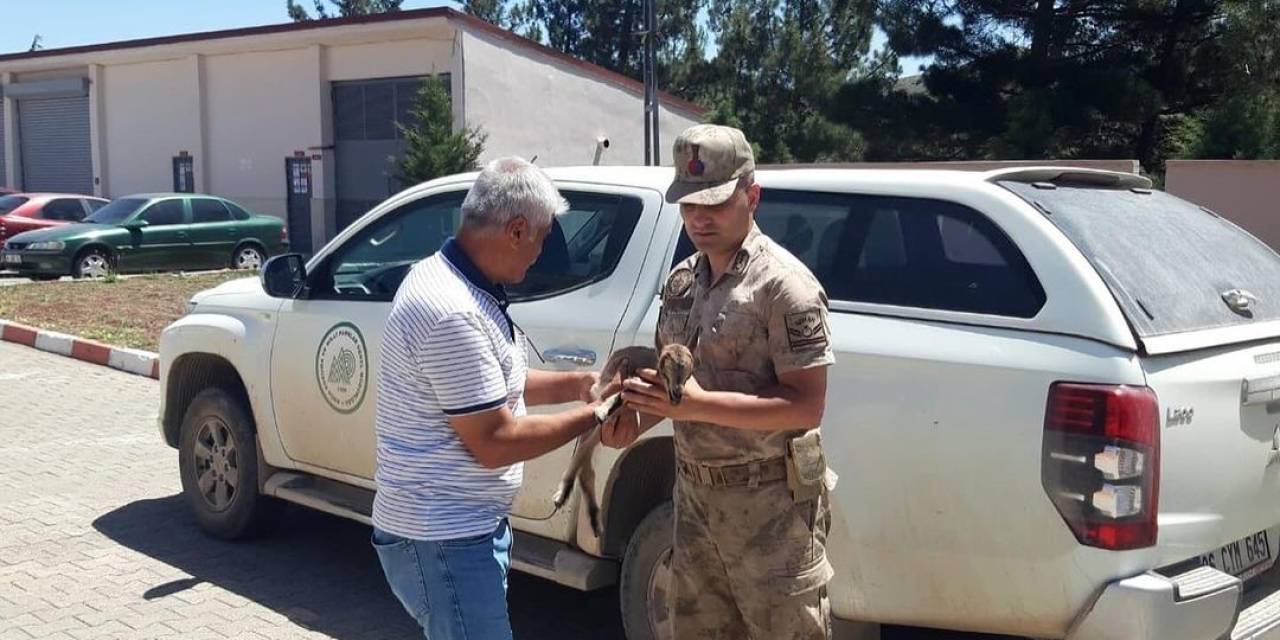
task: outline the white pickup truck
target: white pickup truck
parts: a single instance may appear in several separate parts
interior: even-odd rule
[[[1162,193],[1136,175],[1061,168],[1025,168],[984,173],[800,168],[757,172],[764,189],[757,224],[812,268],[829,294],[835,350],[823,430],[828,460],[839,474],[829,552],[837,574],[829,589],[834,615],[840,620],[1043,638],[1198,640],[1274,637],[1280,627],[1280,596],[1268,587],[1280,534],[1280,257],[1255,238],[1208,210]],[[272,496],[368,523],[375,470],[374,399],[382,333],[393,295],[408,269],[454,233],[470,174],[413,186],[373,209],[304,263],[299,255],[274,258],[259,278],[234,281],[197,294],[161,338],[161,432],[178,451],[183,489],[199,522],[211,535],[232,538],[250,533]],[[676,208],[661,201],[670,169],[598,167],[548,170],[572,206],[556,224],[526,282],[512,289],[511,315],[532,340],[531,362],[555,369],[597,368],[613,348],[652,342],[663,278],[691,250]],[[594,536],[576,499],[557,513],[551,499],[573,444],[528,463],[513,515],[515,568],[584,590],[618,584],[625,629],[630,640],[655,638],[671,538],[672,444],[668,423],[624,451],[598,451],[596,492],[604,513],[604,535]]]

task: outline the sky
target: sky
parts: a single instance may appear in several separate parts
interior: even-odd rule
[[[0,0],[0,15],[4,16],[4,28],[0,30],[0,54],[27,51],[35,35],[40,34],[42,47],[48,49],[132,39],[281,23],[288,21],[284,0]],[[458,3],[439,0],[406,0],[401,7],[408,9],[442,6],[459,7]],[[902,63],[904,76],[918,72],[919,60],[903,59]],[[882,46],[883,34],[877,34],[872,46]],[[300,4],[310,9],[313,0],[301,0]]]
[[[285,0],[0,0],[0,15],[4,15],[4,28],[0,30],[0,53],[27,51],[35,34],[40,34],[44,48],[56,48],[97,43],[289,22]],[[402,7],[406,9],[458,5],[437,0],[405,0]],[[311,10],[312,0],[303,0],[299,3]]]

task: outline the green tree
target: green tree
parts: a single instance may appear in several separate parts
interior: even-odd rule
[[[864,156],[865,143],[859,132],[830,118],[835,99],[844,82],[859,69],[870,44],[874,4],[868,0],[711,0],[708,22],[719,49],[709,63],[695,99],[712,107],[711,121],[737,123],[758,146],[761,162],[811,162],[859,160]]]
[[[312,17],[304,7],[295,0],[286,0],[286,8],[289,16],[292,20],[300,22],[315,19],[327,19],[335,17],[363,16],[400,10],[403,0],[329,0],[333,7],[333,13],[331,13],[324,0],[313,0],[316,16]]]
[[[1219,75],[1225,78],[1228,88],[1217,102],[1204,110],[1200,117],[1185,125],[1184,130],[1192,142],[1181,145],[1171,154],[1180,157],[1195,157],[1229,159],[1280,159],[1280,28],[1280,0],[1234,0],[1226,3],[1224,27],[1225,63]]]
[[[828,113],[838,90],[869,49],[876,0],[657,0],[657,73],[659,88],[707,106],[709,121],[736,124],[757,144],[761,162],[851,160],[860,159],[864,145],[858,132],[832,119]],[[629,0],[620,3],[598,0],[483,0],[466,3],[470,12],[505,27],[515,28],[561,51],[637,79],[642,75],[643,38],[643,1]]]
[[[477,166],[477,161],[483,150],[487,135],[478,128],[466,128],[454,132],[450,96],[443,79],[434,77],[425,81],[415,98],[410,111],[411,122],[396,124],[406,144],[406,151],[401,159],[389,158],[397,164],[397,177],[405,186],[447,175],[474,170]]]
[[[462,5],[465,12],[493,24],[507,28],[511,27],[510,18],[510,10],[505,0],[463,0]]]
[[[934,56],[934,63],[924,74],[925,95],[909,100],[911,109],[897,112],[905,119],[942,118],[925,124],[908,151],[917,157],[1020,158],[1136,157],[1150,170],[1159,170],[1169,146],[1186,135],[1185,117],[1213,102],[1225,89],[1219,69],[1223,63],[1221,0],[885,0],[880,19],[897,54]],[[942,145],[925,138],[937,124],[949,134]],[[904,101],[897,95],[889,103]]]

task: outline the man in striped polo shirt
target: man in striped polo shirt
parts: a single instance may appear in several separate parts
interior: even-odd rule
[[[552,415],[526,415],[526,406],[587,400],[597,374],[527,370],[525,338],[507,314],[507,298],[502,285],[520,282],[539,254],[556,215],[568,207],[553,184],[536,166],[515,157],[495,160],[482,171],[463,202],[461,228],[439,251],[416,265],[399,288],[387,324],[383,342],[376,411],[377,467],[372,540],[392,591],[431,640],[511,638],[506,599],[511,532],[506,518],[522,480],[522,462],[564,445],[595,424],[591,405]]]

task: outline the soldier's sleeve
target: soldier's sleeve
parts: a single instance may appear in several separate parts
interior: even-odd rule
[[[687,258],[672,269],[663,281],[659,291],[660,305],[658,322],[655,331],[655,348],[660,350],[664,344],[671,342],[684,342],[687,320],[689,296],[694,280],[691,258]]]
[[[788,274],[778,279],[768,291],[767,316],[769,350],[776,372],[780,373],[819,366],[827,366],[836,362],[830,342],[830,337],[827,296],[815,279],[798,274]]]

